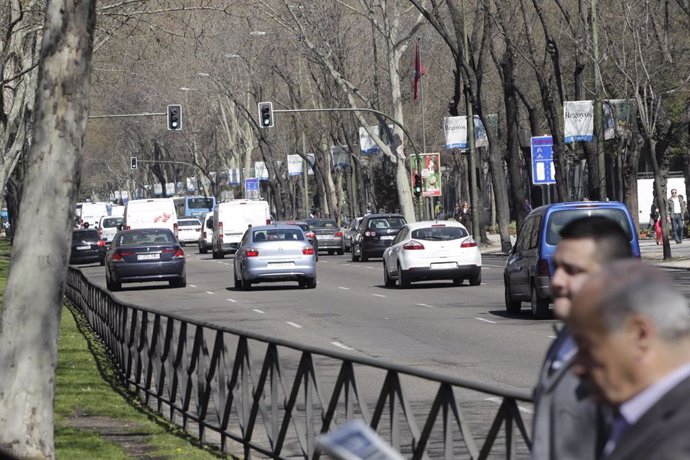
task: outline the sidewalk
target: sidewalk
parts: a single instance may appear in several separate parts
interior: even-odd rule
[[[640,249],[642,258],[647,261],[653,264],[664,268],[681,269],[690,270],[690,239],[685,240],[680,244],[671,241],[671,249],[672,259],[665,261],[663,259],[663,247],[656,244],[655,239],[640,239]],[[487,234],[491,243],[480,246],[481,254],[486,255],[494,254],[498,255],[502,254],[499,234]],[[515,236],[511,236],[511,243],[514,244],[515,240]]]

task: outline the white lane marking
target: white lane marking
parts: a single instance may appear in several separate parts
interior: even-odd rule
[[[226,299],[230,302],[235,303],[238,301],[230,298]]]
[[[198,287],[197,286],[193,284],[189,284],[190,287],[194,288]]]
[[[482,269],[487,268],[496,268],[501,269],[505,268],[504,266],[488,265],[482,265]]]
[[[348,290],[351,288],[340,286],[339,285],[339,289],[344,290]]]
[[[502,404],[502,400],[500,398],[496,397],[489,397],[484,399],[484,401],[492,402],[499,405]],[[529,414],[533,414],[533,410],[529,408],[523,407],[519,405],[518,404],[518,409],[522,412]]]
[[[229,266],[230,264],[226,262],[223,262],[224,265]]]
[[[292,322],[287,322],[285,323],[293,327],[298,328],[302,328],[302,326],[296,323]]]
[[[207,294],[212,295],[214,294],[214,292],[208,291],[206,291]]]
[[[379,268],[377,267],[367,266],[366,269],[368,269],[373,270]]]
[[[330,343],[335,346],[341,348],[345,350],[352,351],[355,349],[353,348],[336,341]]]
[[[482,321],[493,324],[496,324],[496,321],[493,321],[482,318],[474,318],[477,320]]]
[[[387,295],[377,294],[372,294],[373,296],[382,297],[380,298],[385,298],[386,296]]]
[[[265,314],[265,312],[259,309],[254,309],[252,310],[260,314]]]
[[[421,306],[429,308],[437,308],[431,305],[420,303],[416,305]]]
[[[558,338],[554,335],[548,335],[550,336],[546,336],[551,339],[555,339]]]

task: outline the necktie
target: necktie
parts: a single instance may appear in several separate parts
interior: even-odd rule
[[[623,433],[629,426],[629,425],[625,419],[621,414],[617,414],[613,421],[611,432],[608,440],[604,448],[604,456],[609,456],[616,446],[619,440]]]

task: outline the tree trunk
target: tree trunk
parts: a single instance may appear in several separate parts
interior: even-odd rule
[[[0,448],[19,458],[54,458],[54,389],[58,334],[73,222],[73,213],[80,182],[79,169],[88,115],[91,61],[95,20],[95,1],[50,0],[47,5],[38,81],[33,142],[28,157],[28,171],[21,201],[21,213],[16,234],[0,326],[0,385]]]

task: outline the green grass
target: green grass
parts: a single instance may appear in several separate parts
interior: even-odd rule
[[[125,448],[120,444],[111,440],[111,432],[120,431],[129,439],[134,439],[145,448],[146,458],[185,459],[198,460],[222,458],[233,458],[201,445],[180,429],[157,416],[132,398],[118,379],[118,375],[109,358],[104,347],[91,332],[85,319],[78,310],[65,307],[62,314],[56,376],[55,419],[55,441],[57,458],[74,460],[89,459],[117,460],[135,458],[127,454]],[[0,296],[4,291],[8,273],[10,248],[8,240],[0,238]],[[92,429],[74,428],[75,420],[85,421],[88,427],[91,419],[83,417],[96,417],[112,429],[105,428],[103,435]],[[127,436],[134,433],[138,436]]]

